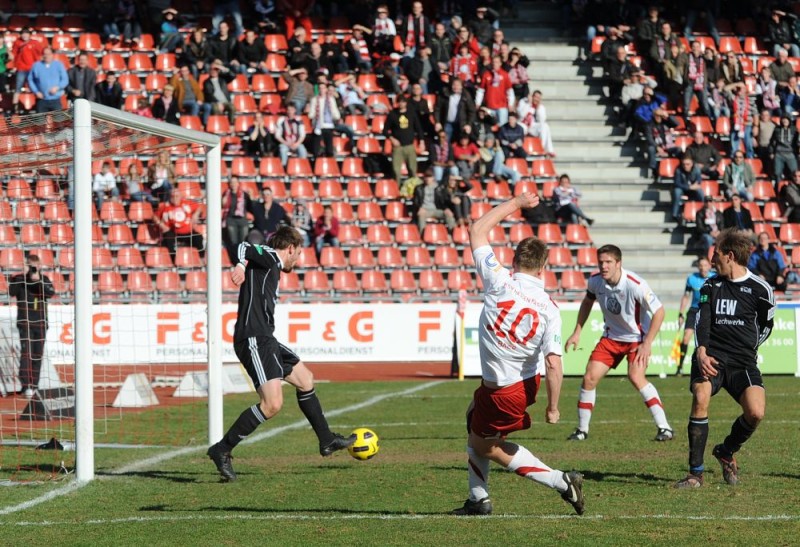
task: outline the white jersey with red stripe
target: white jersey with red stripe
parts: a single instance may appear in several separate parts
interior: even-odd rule
[[[474,250],[473,254],[477,271],[484,285],[484,306],[480,317],[479,336],[479,346],[483,379],[495,383],[499,386],[506,386],[544,373],[544,357],[549,354],[562,355],[560,310],[545,291],[543,281],[539,278],[518,272],[513,274],[499,264],[490,246],[486,245]]]
[[[603,336],[612,340],[622,342],[641,342],[649,330],[651,319],[651,315],[661,308],[662,304],[644,279],[632,272],[622,269],[619,282],[615,285],[610,285],[603,279],[599,273],[591,276],[588,282],[587,296],[599,302],[604,318],[604,324]]]

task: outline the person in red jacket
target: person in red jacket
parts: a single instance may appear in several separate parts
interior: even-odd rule
[[[171,194],[170,201],[159,208],[158,223],[162,231],[162,242],[174,258],[176,251],[176,246],[191,246],[203,251],[204,245],[204,236],[194,229],[202,226],[200,222],[201,208],[197,202],[184,200],[180,190],[174,189]]]
[[[326,245],[334,247],[339,247],[339,242],[338,238],[339,230],[339,221],[333,214],[332,206],[326,206],[323,211],[323,215],[316,220],[313,231],[317,256],[320,257],[323,247]]]
[[[486,107],[492,110],[494,115],[497,120],[498,125],[502,126],[507,123],[509,110],[512,110],[514,105],[514,95],[512,83],[508,74],[502,67],[503,62],[501,56],[492,56],[492,70],[484,72],[479,82],[476,97],[476,106],[480,108],[485,103]]]
[[[14,62],[16,70],[16,83],[12,101],[13,105],[14,111],[18,111],[19,96],[22,88],[25,84],[34,63],[42,59],[44,45],[37,40],[31,40],[31,34],[32,30],[29,28],[24,28],[21,33],[20,37],[14,42],[9,60]]]

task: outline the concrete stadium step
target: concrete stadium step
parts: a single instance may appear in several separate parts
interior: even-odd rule
[[[576,162],[607,160],[616,163],[624,162],[627,164],[634,160],[633,152],[636,150],[632,147],[625,147],[607,146],[605,142],[596,144],[589,142],[584,143],[562,143],[556,151],[558,162]]]
[[[575,66],[571,64],[565,64],[559,61],[549,62],[539,62],[533,67],[533,72],[536,77],[543,80],[573,80],[577,77],[585,79],[587,78],[596,79],[602,78],[603,74],[602,67],[589,66],[587,65]]]
[[[522,44],[518,46],[522,53],[534,64],[533,69],[541,62],[560,62],[564,64],[572,64],[578,56],[579,52],[577,46],[570,45],[566,43],[538,43],[534,45],[530,44]]]
[[[630,182],[636,180],[642,180],[645,184],[647,181],[641,179],[637,169],[633,170],[626,167],[610,167],[605,162],[597,163],[587,163],[567,162],[557,161],[557,170],[569,173],[572,179],[577,185],[582,186],[587,183],[598,182],[620,182],[618,181]]]

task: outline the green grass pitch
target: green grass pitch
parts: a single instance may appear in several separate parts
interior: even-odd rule
[[[490,486],[496,514],[487,518],[453,517],[446,514],[466,499],[464,412],[478,381],[330,383],[317,386],[333,429],[345,433],[361,425],[374,429],[381,438],[381,452],[372,460],[360,463],[342,452],[323,460],[318,454],[315,438],[286,387],[284,412],[258,429],[259,441],[238,446],[233,456],[239,481],[223,485],[201,445],[170,449],[96,450],[98,480],[20,511],[9,512],[9,508],[64,490],[71,481],[3,487],[0,496],[0,526],[4,543],[10,545],[489,545],[681,545],[721,543],[739,545],[796,545],[800,528],[800,451],[800,379],[767,378],[767,416],[760,428],[739,454],[741,484],[734,488],[725,485],[710,449],[725,436],[739,409],[725,392],[712,399],[705,488],[678,492],[670,486],[687,472],[686,424],[690,402],[686,378],[654,379],[677,437],[673,442],[654,443],[656,429],[638,393],[624,379],[608,378],[599,386],[590,439],[580,444],[565,440],[575,426],[578,378],[564,380],[560,424],[545,425],[543,400],[529,409],[535,422],[531,429],[510,436],[554,468],[579,470],[585,475],[586,515],[578,518],[556,492],[492,466]],[[225,397],[226,427],[254,398],[254,394]],[[181,406],[181,412],[206,413],[205,404]],[[196,436],[203,439],[202,418]]]

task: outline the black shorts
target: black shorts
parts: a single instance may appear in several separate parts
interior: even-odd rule
[[[684,330],[690,329],[694,330],[696,321],[697,314],[699,310],[698,308],[689,308],[687,312],[685,321],[684,326]]]
[[[695,352],[692,357],[690,392],[695,383],[710,381],[712,388],[712,396],[716,394],[723,387],[737,403],[746,389],[752,386],[756,386],[764,388],[762,377],[759,369],[755,367],[736,368],[720,367],[717,375],[706,380],[701,373]]]
[[[258,336],[235,342],[234,347],[237,356],[252,380],[256,389],[270,380],[277,379],[283,379],[292,373],[294,365],[300,362],[300,358],[288,348],[271,336]]]

